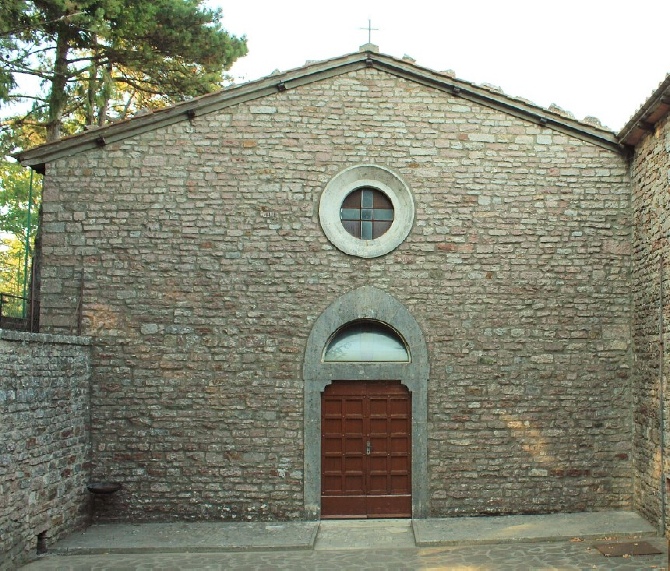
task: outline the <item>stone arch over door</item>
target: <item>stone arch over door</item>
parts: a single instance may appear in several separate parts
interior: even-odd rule
[[[427,517],[428,505],[427,439],[427,387],[429,368],[427,348],[423,334],[417,322],[405,307],[393,297],[380,289],[365,285],[342,296],[332,303],[317,319],[308,338],[303,368],[304,386],[304,502],[306,516],[318,519],[320,515],[321,487],[321,395],[327,385],[336,380],[398,380],[412,392],[412,518]],[[404,339],[410,354],[410,362],[355,362],[324,362],[322,354],[333,334],[345,325],[356,320],[376,320],[391,327]]]

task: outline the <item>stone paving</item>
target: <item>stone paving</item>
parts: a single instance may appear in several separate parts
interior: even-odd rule
[[[32,571],[94,571],[197,570],[220,571],[234,569],[239,571],[264,570],[341,570],[345,569],[376,570],[428,570],[445,569],[463,571],[589,570],[593,569],[614,571],[625,570],[635,571],[667,569],[667,555],[606,558],[593,548],[589,542],[556,542],[496,544],[420,548],[380,549],[299,550],[293,551],[282,550],[220,553],[166,554],[104,554],[81,556],[47,556],[23,568]],[[660,549],[662,543],[650,541]]]
[[[27,565],[23,569],[52,571],[191,570],[333,570],[350,569],[373,570],[430,570],[443,569],[460,571],[535,570],[668,570],[667,548],[663,539],[655,535],[654,528],[632,512],[603,512],[587,514],[561,514],[546,516],[508,516],[496,518],[469,518],[443,520],[328,520],[319,522],[227,523],[105,524],[74,534],[52,547],[51,553]],[[663,553],[625,557],[605,557],[594,547],[597,543],[631,541],[642,538]],[[568,539],[568,530],[581,533]],[[596,530],[613,534],[597,536]]]

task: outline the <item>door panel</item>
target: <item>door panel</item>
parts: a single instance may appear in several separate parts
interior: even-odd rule
[[[341,381],[328,386],[322,396],[322,517],[411,517],[411,394],[398,382],[366,381]]]

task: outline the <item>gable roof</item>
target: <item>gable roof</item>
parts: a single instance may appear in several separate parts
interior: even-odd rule
[[[655,124],[667,115],[670,110],[670,75],[666,75],[665,79],[633,116],[620,132],[618,137],[621,144],[635,146],[642,138],[646,133],[654,131]]]
[[[300,86],[368,67],[374,68],[445,92],[576,137],[611,150],[620,151],[621,145],[612,131],[576,120],[564,114],[546,109],[522,99],[509,96],[499,91],[455,78],[449,75],[424,68],[409,61],[378,53],[372,45],[365,45],[366,50],[323,61],[308,64],[298,68],[212,93],[146,114],[94,129],[19,153],[17,157],[21,163],[43,172],[45,163],[124,139],[140,133],[155,129],[279,92],[283,92]]]

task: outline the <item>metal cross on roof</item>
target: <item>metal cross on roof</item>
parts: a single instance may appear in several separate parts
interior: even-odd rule
[[[368,27],[366,28],[359,28],[359,29],[368,31],[368,43],[372,43],[371,40],[371,32],[374,31],[379,31],[379,29],[373,28],[372,28],[370,19],[368,19]]]

